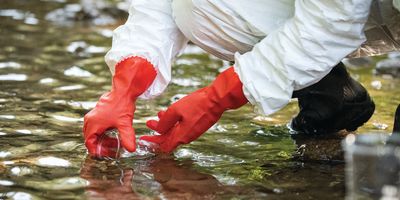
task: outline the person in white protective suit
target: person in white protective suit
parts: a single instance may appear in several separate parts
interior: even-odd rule
[[[132,124],[136,98],[148,99],[156,97],[164,91],[171,79],[171,62],[185,47],[189,40],[211,54],[228,61],[234,61],[234,65],[221,73],[211,85],[196,91],[174,103],[165,111],[158,112],[159,120],[149,120],[146,125],[161,135],[144,136],[140,139],[159,144],[161,151],[170,152],[181,144],[186,144],[196,139],[218,121],[224,111],[241,107],[249,102],[256,107],[259,112],[268,115],[280,110],[294,97],[299,99],[300,113],[291,121],[291,126],[294,130],[305,133],[320,133],[333,132],[344,129],[351,131],[355,130],[369,119],[374,111],[374,104],[363,86],[351,78],[340,61],[351,53],[360,55],[385,53],[368,45],[366,34],[370,30],[376,31],[371,36],[376,36],[379,31],[385,36],[381,41],[375,37],[372,44],[382,44],[390,50],[398,50],[399,29],[393,29],[393,23],[384,24],[389,14],[397,15],[400,7],[400,0],[385,0],[380,2],[371,0],[252,0],[247,1],[207,0],[133,0],[130,8],[128,21],[114,31],[112,48],[104,57],[113,75],[113,86],[111,91],[103,95],[94,109],[84,117],[84,131],[85,143],[90,153],[95,154],[99,137],[108,129],[117,128],[120,133],[123,147],[130,151],[135,151],[135,136]],[[369,16],[377,9],[378,14],[367,22]],[[105,151],[100,154],[110,153]]]

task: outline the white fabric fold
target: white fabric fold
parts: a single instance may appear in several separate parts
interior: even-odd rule
[[[133,56],[139,56],[148,60],[157,69],[157,76],[154,82],[145,93],[140,96],[140,98],[147,99],[157,96],[163,92],[171,80],[171,65],[172,61],[186,45],[188,41],[183,35],[177,27],[172,16],[171,0],[133,0],[129,9],[129,16],[125,24],[114,30],[111,50],[105,55],[105,60],[113,75],[114,73],[116,64],[125,58]]]
[[[306,87],[317,82],[330,72],[330,70],[346,56],[358,48],[366,40],[363,29],[368,17],[371,0],[331,0],[327,1],[315,0],[295,0],[295,16],[290,19],[280,28],[272,32],[260,42],[254,46],[252,50],[242,55],[235,53],[235,69],[244,85],[245,94],[249,101],[258,108],[259,111],[266,115],[271,114],[279,110],[287,104],[291,98],[292,92]]]
[[[393,4],[395,8],[399,11],[400,11],[400,0],[393,0]]]

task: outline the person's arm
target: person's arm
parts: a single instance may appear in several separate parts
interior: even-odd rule
[[[332,0],[328,1],[314,0],[296,0],[295,5],[295,14],[293,18],[289,20],[279,29],[271,33],[264,39],[254,46],[253,50],[242,55],[236,54],[234,67],[244,85],[244,92],[248,100],[263,113],[267,115],[276,112],[287,104],[291,98],[293,91],[301,89],[311,85],[317,82],[330,72],[330,70],[346,56],[358,48],[365,40],[363,29],[368,17],[370,8],[371,0]]]
[[[157,76],[153,83],[140,97],[147,99],[157,96],[162,93],[167,86],[171,79],[171,65],[172,61],[186,45],[188,41],[178,28],[174,21],[172,14],[171,0],[133,0],[129,10],[129,17],[125,24],[114,30],[112,45],[111,50],[105,55],[105,60],[114,76],[116,64],[125,58],[133,56],[143,57],[147,60],[156,68]]]
[[[106,54],[106,61],[113,75],[112,88],[110,92],[103,95],[99,100],[95,108],[85,115],[83,131],[85,140],[85,144],[90,154],[98,157],[107,156],[110,152],[106,149],[101,152],[97,152],[97,146],[101,135],[108,129],[118,129],[123,147],[132,153],[136,149],[135,134],[132,124],[135,108],[135,102],[138,97],[149,98],[159,95],[165,89],[171,78],[171,64],[172,60],[186,44],[187,40],[178,29],[173,20],[171,4],[171,0],[134,0],[131,5],[127,22],[114,31],[112,49]],[[112,146],[118,144],[114,141],[110,139],[103,142]]]
[[[292,95],[293,90],[301,89],[319,81],[344,57],[359,47],[365,39],[363,28],[368,16],[371,0],[332,0],[328,1],[316,0],[296,0],[295,17],[286,22],[283,27],[273,32],[256,45],[253,50],[243,55],[236,54],[235,71],[232,67],[221,73],[211,85],[192,93],[171,105],[167,110],[159,113],[159,121],[151,120],[147,122],[148,127],[158,132],[161,135],[149,136],[142,136],[141,139],[158,144],[162,152],[170,152],[180,145],[189,143],[198,138],[220,119],[221,115],[227,110],[238,108],[246,104],[247,100],[257,106],[266,114],[270,114],[278,110],[288,103]]]

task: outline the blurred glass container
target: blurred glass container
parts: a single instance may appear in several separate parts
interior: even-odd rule
[[[154,157],[157,149],[157,145],[143,140],[137,140],[136,152],[130,152],[123,148],[122,145],[118,130],[116,129],[112,129],[107,131],[99,138],[99,142],[97,146],[96,153],[96,157],[102,159],[113,160],[117,160],[121,158],[145,159],[149,158]]]
[[[346,199],[349,200],[373,199],[384,200],[400,199],[400,183],[400,139],[397,135],[391,136],[387,134],[361,134],[356,136],[352,134],[346,137],[343,141],[343,146],[345,150],[346,170],[346,180],[347,192]]]

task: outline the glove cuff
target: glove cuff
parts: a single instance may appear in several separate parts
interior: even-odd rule
[[[211,85],[209,90],[210,96],[211,101],[215,104],[222,109],[227,110],[232,109],[236,109],[246,104],[248,101],[245,96],[243,90],[243,85],[240,80],[238,76],[235,72],[233,67],[230,67],[219,75],[217,77]]]
[[[126,95],[134,100],[148,89],[155,79],[157,74],[157,73],[154,67],[150,62],[143,58],[135,56],[129,57],[121,61],[116,65],[115,69],[115,73],[113,79],[112,87],[112,91],[120,95]]]

